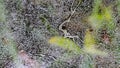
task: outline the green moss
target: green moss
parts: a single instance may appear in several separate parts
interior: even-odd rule
[[[5,22],[6,20],[5,11],[6,13],[4,4],[3,0],[0,0],[0,22]]]

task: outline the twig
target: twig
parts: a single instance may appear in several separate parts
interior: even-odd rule
[[[60,30],[64,33],[64,37],[67,37],[72,38],[77,37],[78,39],[78,36],[71,36],[70,33],[67,32],[67,30],[62,29],[62,27],[65,23],[70,22],[70,20],[73,15],[76,11],[76,10],[80,4],[81,2],[80,0],[79,2],[74,10],[71,9],[71,12],[70,17],[61,24],[60,23],[59,30]],[[73,6],[74,1],[72,4]]]

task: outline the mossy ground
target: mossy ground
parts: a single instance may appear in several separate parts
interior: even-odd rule
[[[17,53],[22,50],[23,50],[33,59],[38,61],[40,65],[41,66],[37,68],[94,68],[92,67],[99,68],[118,68],[120,67],[120,63],[119,58],[120,60],[120,53],[119,55],[120,49],[120,28],[119,11],[116,10],[119,5],[118,3],[117,5],[117,0],[103,0],[103,2],[106,6],[113,5],[114,8],[112,8],[114,11],[114,18],[116,25],[116,29],[114,30],[113,37],[111,34],[112,40],[111,44],[106,44],[102,41],[100,40],[100,36],[98,35],[99,36],[95,39],[99,42],[100,42],[98,48],[102,50],[105,50],[109,52],[109,56],[105,57],[99,56],[91,56],[84,54],[81,55],[67,54],[69,51],[56,47],[51,46],[48,42],[49,39],[54,36],[63,36],[63,33],[59,30],[59,26],[63,21],[67,20],[69,16],[72,13],[70,12],[76,8],[76,12],[71,16],[71,21],[77,23],[83,24],[84,25],[80,26],[81,29],[82,27],[81,32],[77,31],[76,32],[71,28],[75,28],[74,26],[66,27],[70,33],[74,33],[78,35],[80,38],[75,40],[75,43],[79,44],[80,46],[84,46],[83,42],[79,40],[84,40],[85,33],[85,29],[89,28],[93,28],[87,23],[89,23],[88,18],[91,14],[94,6],[93,0],[81,0],[81,4],[77,7],[77,3],[78,4],[80,0],[4,0],[4,4],[3,5],[1,0],[0,3],[0,13],[6,14],[1,16],[0,17],[0,68],[14,68],[14,60],[12,60],[16,57],[10,56]],[[9,54],[9,50],[11,53],[10,47],[11,47],[15,48],[12,46],[4,46],[4,42],[5,44],[6,42],[3,38],[11,38],[9,39],[10,41],[12,36],[12,42],[14,41],[15,43],[9,43],[14,45],[17,51]],[[2,10],[1,6],[5,8]],[[14,51],[14,50],[15,49],[11,50]]]

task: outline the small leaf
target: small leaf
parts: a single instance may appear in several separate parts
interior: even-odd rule
[[[90,23],[89,23],[92,27],[93,28],[96,30],[100,28],[102,23],[103,17],[100,15],[94,14],[90,16],[88,20],[89,20]]]
[[[88,53],[92,55],[98,55],[107,56],[107,52],[102,51],[97,49],[94,47],[85,47],[84,50],[84,52]],[[94,46],[95,46],[95,45],[94,44]]]
[[[95,42],[94,38],[92,34],[89,30],[88,28],[86,31],[85,39],[84,37],[84,43],[85,47],[93,47],[95,43]]]
[[[84,47],[83,51],[90,54],[95,55],[102,55],[106,56],[107,54],[107,53],[99,50],[95,48],[96,43],[94,37],[91,32],[90,32],[87,28],[86,33],[84,40]]]
[[[106,20],[110,22],[112,19],[112,12],[111,7],[104,7],[103,11],[104,9],[104,15],[102,16],[104,16]]]
[[[53,44],[60,47],[71,51],[77,54],[80,54],[81,50],[79,46],[74,43],[74,42],[69,39],[61,37],[59,37],[55,36],[57,37],[52,37],[49,41],[50,44]]]

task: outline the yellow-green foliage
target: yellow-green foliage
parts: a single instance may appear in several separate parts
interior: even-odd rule
[[[93,47],[95,44],[94,36],[92,34],[89,30],[88,28],[86,31],[86,33],[84,39],[84,43],[85,47]]]
[[[95,55],[103,55],[103,56],[107,55],[107,53],[99,50],[95,48],[96,44],[94,37],[91,32],[87,29],[86,32],[84,40],[84,47],[83,51],[90,54]]]
[[[95,0],[95,3],[92,14],[91,15],[88,19],[90,23],[89,24],[96,30],[100,29],[102,26],[106,26],[104,27],[110,30],[113,30],[115,27],[114,18],[113,20],[112,11],[113,13],[111,6],[106,7],[104,4],[103,5],[101,1],[103,0]]]
[[[75,53],[76,54],[80,54],[83,50],[86,54],[87,53],[94,55],[105,55],[103,56],[107,55],[107,53],[99,50],[95,48],[96,43],[93,36],[89,30],[87,30],[86,33],[84,40],[84,48],[82,49],[72,41],[69,39],[61,37],[57,37],[56,35],[56,37],[52,37],[49,41],[49,43],[56,45],[64,49],[70,50],[71,51]]]
[[[49,43],[56,45],[60,47],[71,51],[75,53],[76,54],[80,54],[81,50],[79,46],[74,43],[74,42],[69,39],[61,37],[59,37],[55,36],[57,37],[52,37],[49,41]]]
[[[107,7],[103,7],[102,11],[103,10],[104,11],[103,14],[103,19],[104,17],[103,21],[106,21],[101,24],[104,24],[105,23],[107,29],[110,30],[114,30],[116,26],[115,25],[113,17],[113,13],[112,15],[113,12],[111,6]]]
[[[96,30],[98,30],[102,28],[107,28],[109,30],[114,30],[115,26],[113,17],[112,12],[113,12],[111,6],[104,6],[106,5],[102,4],[102,0],[95,0],[94,2],[94,6],[92,14],[88,17],[89,22],[90,26]],[[53,37],[48,41],[52,44],[54,44],[66,49],[71,50],[76,53],[79,53],[81,50],[85,52],[86,53],[97,55],[107,55],[107,53],[99,50],[95,48],[96,44],[96,42],[94,38],[96,36],[92,35],[92,33],[88,30],[86,30],[86,33],[84,39],[84,48],[82,49],[72,41],[68,39],[60,37]],[[96,32],[93,33],[96,34]]]

